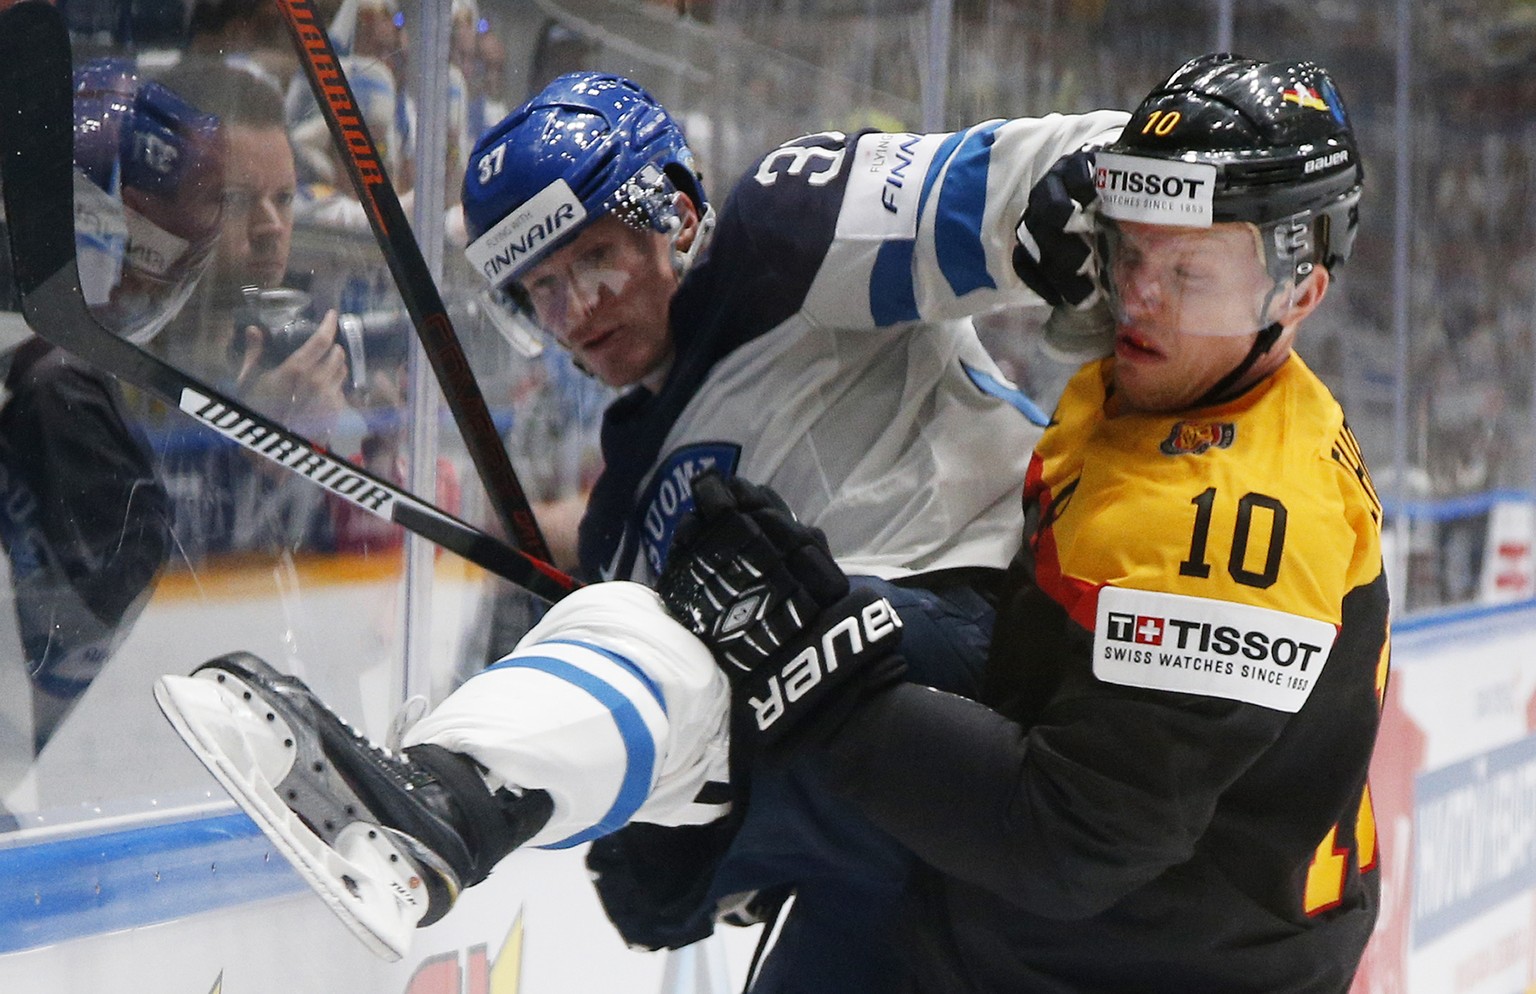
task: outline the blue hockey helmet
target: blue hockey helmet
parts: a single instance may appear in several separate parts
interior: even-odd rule
[[[226,148],[219,118],[202,112],[159,83],[142,80],[129,62],[101,59],[79,67],[74,76],[75,218],[77,254],[85,298],[101,321],[121,335],[142,343],[154,335],[180,310],[212,258],[220,232]]]
[[[466,173],[462,199],[470,243],[465,255],[495,288],[505,287],[541,257],[608,213],[637,229],[673,233],[680,225],[673,194],[686,193],[703,218],[709,214],[702,183],[681,127],[658,101],[639,85],[618,75],[581,71],[559,77],[509,115],[475,144]]]

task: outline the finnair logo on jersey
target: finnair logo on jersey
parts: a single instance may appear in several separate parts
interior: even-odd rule
[[[1192,163],[1100,152],[1095,157],[1096,171],[1095,182],[1103,215],[1115,220],[1157,224],[1208,227],[1213,223],[1213,199],[1217,167],[1208,163]]]
[[[519,209],[500,221],[465,250],[466,258],[494,285],[499,285],[512,276],[535,255],[578,226],[587,216],[586,210],[564,179],[557,179]]]
[[[1328,659],[1338,629],[1332,624],[1275,610],[1198,597],[1106,587],[1099,594],[1093,665],[1095,677],[1109,683],[1231,699],[1293,713],[1305,703]]]
[[[640,502],[642,547],[653,576],[660,576],[678,521],[694,507],[691,483],[693,478],[707,469],[715,468],[726,478],[734,476],[740,457],[740,446],[732,442],[707,442],[688,445],[673,451],[657,467]]]
[[[922,136],[914,134],[880,134],[869,137],[874,143],[869,152],[868,171],[881,175],[880,203],[883,209],[894,214],[900,211],[896,198],[912,178],[914,157]]]
[[[835,234],[839,239],[911,239],[917,234],[919,204],[924,183],[933,169],[935,156],[949,135],[921,135],[906,133],[869,133],[860,137],[854,150]]]

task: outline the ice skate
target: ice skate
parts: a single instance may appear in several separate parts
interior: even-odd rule
[[[413,928],[441,919],[464,887],[482,880],[494,863],[531,836],[549,818],[550,800],[543,791],[490,793],[470,759],[429,744],[394,754],[369,742],[324,705],[301,680],[281,673],[251,654],[235,653],[205,663],[187,677],[163,676],[155,685],[155,699],[179,735],[276,847],[351,930],[379,956],[393,961],[407,953]]]

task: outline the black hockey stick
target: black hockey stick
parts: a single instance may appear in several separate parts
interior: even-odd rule
[[[578,586],[574,580],[554,567],[513,548],[362,469],[327,454],[309,442],[113,334],[95,319],[82,295],[76,257],[73,209],[73,81],[69,36],[61,15],[50,5],[27,2],[0,14],[0,186],[3,190],[13,272],[27,322],[38,335],[125,381],[135,384],[247,448],[312,481],[369,512],[393,522],[553,602]]]
[[[275,0],[290,30],[302,66],[362,205],[467,448],[501,522],[515,543],[529,554],[545,560],[552,559],[529,502],[499,436],[465,354],[335,52],[311,0]]]

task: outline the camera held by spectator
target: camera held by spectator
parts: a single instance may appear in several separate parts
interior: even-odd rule
[[[304,314],[312,301],[306,292],[286,287],[266,288],[248,287],[243,290],[244,304],[234,312],[236,330],[255,326],[264,338],[258,368],[269,369],[278,366],[314,335],[318,324]],[[347,384],[351,390],[367,389],[370,369],[386,368],[404,361],[410,326],[410,316],[403,310],[378,310],[359,314],[339,313],[336,341],[342,348],[347,360]],[[237,333],[231,356],[238,363],[245,344]]]

